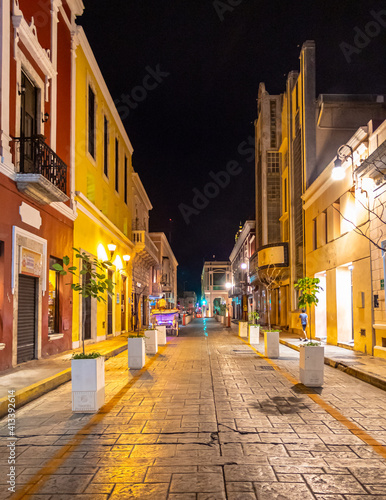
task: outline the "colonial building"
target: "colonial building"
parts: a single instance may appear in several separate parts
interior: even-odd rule
[[[158,255],[158,249],[152,240],[149,234],[149,211],[153,208],[142,184],[138,174],[134,172],[132,176],[133,182],[133,193],[132,197],[133,209],[132,233],[135,245],[133,263],[132,294],[132,328],[136,329],[149,324],[151,302],[161,297],[161,290],[157,278],[157,272],[160,263]]]
[[[231,266],[229,261],[205,261],[202,272],[201,280],[202,298],[205,302],[203,309],[205,312],[207,317],[213,317],[214,314],[219,312],[218,309],[221,304],[230,305],[229,292],[231,285]]]
[[[180,297],[178,298],[179,308],[181,311],[185,311],[191,314],[195,312],[197,304],[197,296],[195,292],[193,291],[184,291]]]
[[[232,311],[234,319],[243,320],[248,320],[248,313],[254,310],[252,288],[250,284],[250,258],[255,252],[255,245],[256,241],[255,232],[255,220],[247,220],[243,226],[240,226],[235,238],[235,245],[231,253],[229,258],[231,265],[231,282],[232,286],[229,291],[229,296],[232,300]]]
[[[108,275],[114,284],[114,296],[106,295],[106,303],[74,294],[73,309],[73,347],[78,346],[83,334],[88,342],[97,342],[131,329],[132,262],[135,255],[135,247],[132,237],[131,224],[133,216],[133,175],[132,160],[133,148],[122,123],[83,29],[79,26],[74,34],[73,47],[76,55],[75,64],[76,117],[75,136],[75,168],[76,174],[72,188],[77,207],[77,216],[74,229],[74,247],[82,250],[91,256],[103,260],[110,260],[113,264],[108,271]],[[78,264],[74,253],[74,265]]]
[[[315,45],[313,41],[308,41],[303,44],[300,55],[300,72],[292,71],[288,74],[285,92],[280,96],[270,96],[264,86],[260,85],[258,103],[258,118],[255,123],[256,135],[256,251],[251,260],[251,281],[255,286],[255,301],[263,322],[267,323],[267,313],[271,314],[271,323],[284,328],[288,327],[295,331],[300,331],[298,303],[298,295],[294,287],[296,280],[310,274],[306,266],[304,237],[305,233],[303,202],[302,196],[323,171],[335,155],[338,147],[348,141],[355,130],[372,119],[383,119],[385,112],[383,96],[363,95],[321,95],[316,100],[315,57]],[[266,295],[267,283],[271,283],[272,289],[271,303],[267,304]],[[275,104],[280,107],[280,116],[275,118]],[[279,214],[280,234],[277,230],[277,218]],[[280,189],[277,185],[280,177]],[[276,143],[274,138],[276,129]]]
[[[159,264],[155,271],[152,282],[153,295],[158,294],[163,296],[167,302],[168,308],[177,308],[177,271],[178,263],[167,238],[165,233],[153,232],[150,233],[150,237],[157,249],[157,259]],[[156,305],[154,301],[152,305]]]
[[[6,369],[26,361],[51,355],[70,348],[72,341],[72,291],[63,278],[56,274],[52,267],[56,263],[61,262],[64,255],[70,255],[73,244],[73,224],[75,213],[71,185],[74,180],[74,163],[72,157],[74,146],[74,95],[72,83],[73,57],[71,37],[75,27],[75,17],[83,13],[82,0],[54,0],[50,2],[39,2],[35,0],[3,0],[0,4],[0,33],[1,57],[0,90],[0,193],[3,209],[0,214],[0,308],[1,312],[0,333],[0,369]]]

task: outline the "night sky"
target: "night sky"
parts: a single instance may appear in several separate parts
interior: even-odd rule
[[[259,83],[265,82],[267,91],[272,94],[284,92],[287,72],[299,69],[299,55],[302,43],[307,39],[316,41],[317,93],[385,93],[386,71],[386,1],[369,1],[201,0],[84,0],[85,13],[78,21],[85,31],[134,148],[133,167],[140,176],[153,206],[150,216],[151,231],[172,232],[172,247],[179,263],[179,289],[200,291],[200,276],[204,259],[228,259],[239,223],[254,217],[254,190],[253,123],[257,116],[256,101]],[[210,177],[229,165],[234,169],[228,185],[215,192]],[[193,199],[198,189],[201,193],[206,186],[212,198],[206,207],[194,208]],[[157,71],[158,85],[146,92],[142,84],[155,81],[145,76]],[[375,20],[370,11],[383,11],[383,26],[369,22]],[[366,27],[371,36],[363,40],[359,35]],[[181,203],[187,212],[184,218],[181,212]],[[340,45],[346,44],[346,56]],[[195,213],[188,213],[191,206]]]

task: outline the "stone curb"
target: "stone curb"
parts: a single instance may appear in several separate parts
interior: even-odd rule
[[[20,408],[26,404],[57,388],[61,385],[71,380],[71,368],[67,368],[67,369],[52,376],[17,391],[15,395],[16,405],[16,409]],[[102,354],[106,360],[119,354],[127,350],[127,343],[112,350]],[[8,414],[8,397],[4,397],[0,399],[0,419],[4,417]]]
[[[337,361],[327,357],[325,357],[323,362],[327,365],[337,369],[347,374],[372,385],[382,390],[386,391],[386,380],[378,377],[372,374],[367,373],[357,368],[352,367],[347,365],[344,361]],[[292,344],[284,340],[280,339],[280,343],[294,350],[299,351],[299,347]]]

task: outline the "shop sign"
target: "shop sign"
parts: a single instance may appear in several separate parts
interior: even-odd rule
[[[42,254],[31,250],[24,247],[20,247],[20,273],[26,275],[37,277],[40,277],[42,274]]]

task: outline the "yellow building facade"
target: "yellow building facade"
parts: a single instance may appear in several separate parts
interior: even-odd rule
[[[303,196],[305,215],[305,255],[307,276],[319,278],[322,291],[318,294],[319,304],[312,308],[310,322],[312,338],[327,339],[327,343],[335,345],[348,346],[365,353],[372,354],[374,345],[372,317],[372,294],[370,248],[370,243],[360,232],[368,235],[369,213],[365,208],[367,202],[365,192],[353,180],[352,169],[368,156],[368,140],[367,127],[361,127],[347,143],[347,154],[353,154],[344,162],[345,176],[339,180],[334,180],[332,176],[334,161],[330,163],[306,191]]]
[[[89,256],[104,260],[111,260],[113,266],[107,271],[114,284],[114,295],[105,297],[106,303],[89,298],[83,298],[74,292],[73,302],[73,347],[78,347],[83,327],[85,341],[97,342],[129,330],[131,322],[132,265],[134,245],[131,239],[132,215],[132,159],[133,149],[86,37],[82,28],[78,28],[75,39],[76,53],[73,83],[75,96],[75,178],[72,185],[77,211],[77,216],[74,226],[74,247],[85,251]],[[79,265],[74,252],[74,265]]]

